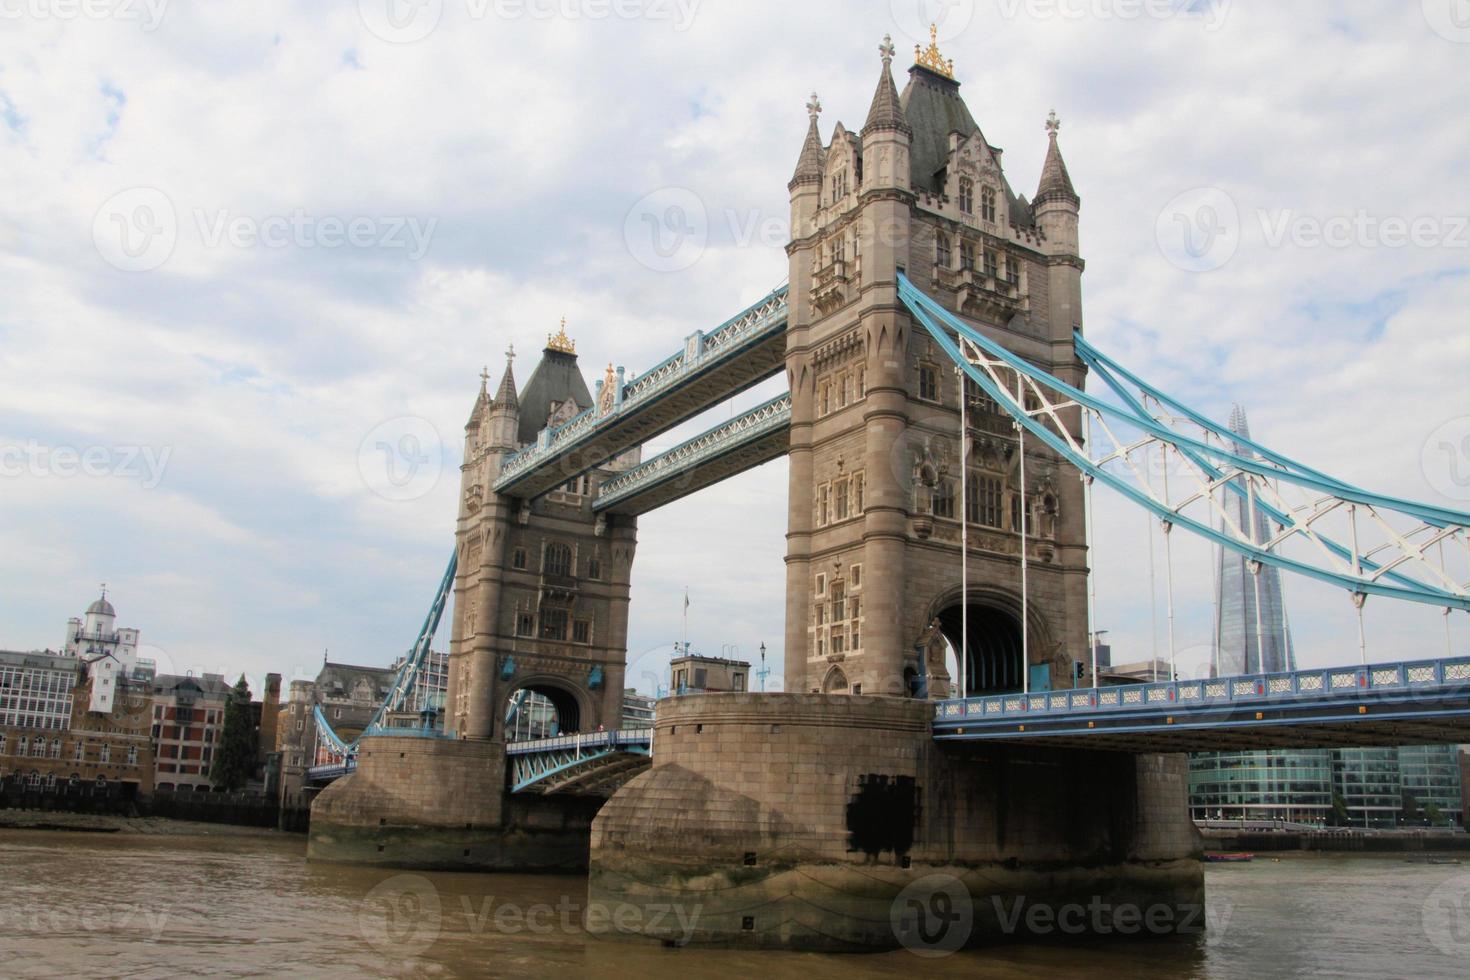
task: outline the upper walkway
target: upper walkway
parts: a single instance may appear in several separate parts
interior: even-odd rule
[[[537,440],[506,459],[493,489],[498,493],[531,499],[649,440],[783,370],[786,350],[787,289],[782,287],[707,334],[698,331],[687,338],[683,349],[642,375],[619,386],[607,411],[595,405],[556,428],[542,430]]]

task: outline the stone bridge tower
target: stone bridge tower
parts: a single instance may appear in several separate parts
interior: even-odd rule
[[[596,518],[590,508],[601,480],[637,460],[636,451],[568,482],[531,501],[498,495],[491,489],[507,456],[536,441],[541,430],[562,424],[595,404],[577,365],[575,346],[563,330],[549,342],[523,391],[516,391],[511,354],[494,398],[487,392],[488,371],[466,428],[461,500],[456,535],[459,558],[455,586],[446,727],[461,739],[501,740],[509,698],[521,689],[547,696],[555,707],[561,732],[619,728],[625,667],[630,574],[636,540],[635,518]],[[599,395],[616,381],[611,369],[597,387]]]
[[[1005,177],[1001,150],[989,142],[962,99],[952,66],[933,45],[919,56],[900,95],[891,76],[892,44],[884,39],[882,72],[864,126],[855,134],[839,123],[824,147],[813,95],[808,132],[791,182],[790,319],[787,365],[792,394],[786,612],[786,690],[796,692],[944,695],[949,687],[938,631],[958,650],[961,641],[960,516],[969,513],[969,692],[1022,688],[1021,524],[1024,510],[1029,571],[1026,622],[1033,685],[1058,684],[1086,649],[1086,551],[1080,478],[1036,439],[1027,441],[1024,496],[1021,489],[1017,430],[993,401],[969,384],[969,500],[960,499],[960,375],[898,301],[896,273],[901,270],[929,295],[1036,365],[1080,385],[1071,336],[1082,326],[1077,226],[1080,202],[1061,159],[1055,116],[1047,124],[1051,142],[1034,202],[1016,194]]]

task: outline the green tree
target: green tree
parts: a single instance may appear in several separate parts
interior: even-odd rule
[[[247,681],[242,674],[234,687],[225,706],[223,730],[210,773],[211,782],[216,789],[228,791],[243,789],[255,768],[255,740],[251,716],[251,697]]]
[[[1417,797],[1411,793],[1404,793],[1402,800],[1402,822],[1407,825],[1416,825],[1421,821],[1422,817]]]
[[[1430,824],[1437,826],[1445,822],[1443,811],[1436,803],[1431,802],[1426,805],[1425,811],[1425,815]]]

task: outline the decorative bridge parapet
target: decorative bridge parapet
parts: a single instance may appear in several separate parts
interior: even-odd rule
[[[594,406],[555,428],[543,430],[536,441],[504,460],[494,491],[522,497],[534,497],[640,444],[784,369],[787,289],[782,287],[707,334],[698,331],[687,338],[683,349],[642,375],[619,386],[609,408]]]
[[[1141,753],[1296,747],[1333,747],[1462,742],[1470,737],[1470,657],[1316,669],[1277,674],[1249,675],[1046,692],[998,694],[935,703],[934,727],[936,740],[1028,742]]]
[[[709,430],[652,459],[643,463],[604,483],[592,508],[599,512],[640,514],[708,486],[718,481],[785,454],[788,449],[792,402],[790,394],[784,393],[741,415]]]

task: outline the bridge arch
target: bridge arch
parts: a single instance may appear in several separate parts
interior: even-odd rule
[[[571,734],[584,730],[584,726],[596,715],[587,692],[554,675],[534,675],[523,678],[517,678],[507,697],[500,720],[505,727],[504,734],[507,742],[513,739],[514,723],[510,717],[512,709],[522,692],[540,697],[524,699],[520,708],[539,704],[549,709],[551,717],[545,720],[537,719],[542,726],[548,721],[555,726],[554,734]],[[536,736],[553,734],[553,732],[536,730]],[[529,727],[524,732],[531,734]]]
[[[954,684],[955,696],[1021,691],[1023,687],[1023,644],[1020,597],[1005,590],[971,586],[966,595],[957,587],[942,594],[930,607],[928,621],[936,623],[954,653],[957,668],[963,638],[964,606],[969,603],[969,635],[966,685],[962,687],[957,675]],[[1027,641],[1032,665],[1050,663],[1051,631],[1033,603],[1027,621]]]

